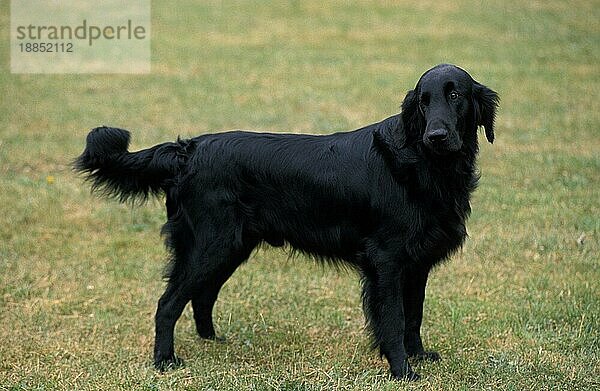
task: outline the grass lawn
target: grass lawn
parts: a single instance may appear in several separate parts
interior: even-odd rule
[[[152,2],[152,73],[147,75],[18,75],[9,73],[9,2],[0,4],[0,180],[0,390],[167,390],[174,389],[381,390],[411,389],[442,390],[600,390],[600,23],[599,1],[400,1],[390,6],[386,2],[298,1],[280,2],[244,1],[237,5],[192,1]],[[354,129],[396,113],[404,96],[423,71],[440,62],[454,62],[502,95],[494,145],[482,145],[479,162],[483,178],[472,202],[473,214],[468,224],[470,238],[461,252],[435,271],[429,283],[424,328],[425,344],[441,353],[444,361],[415,365],[423,380],[411,384],[389,381],[387,364],[371,351],[364,331],[357,275],[323,268],[306,259],[268,248],[256,252],[225,286],[216,307],[215,321],[219,333],[228,339],[223,345],[197,339],[190,308],[186,309],[176,328],[176,349],[187,367],[164,374],[155,373],[151,364],[154,308],[163,288],[161,274],[166,254],[159,233],[165,214],[160,199],[136,209],[90,195],[89,188],[69,170],[69,162],[82,151],[88,129],[105,123],[133,130],[133,150],[184,136],[235,128],[316,133]]]

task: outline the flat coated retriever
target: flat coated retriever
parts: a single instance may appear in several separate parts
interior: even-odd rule
[[[495,115],[499,100],[497,93],[477,82],[465,70],[444,63],[425,72],[403,101],[401,113],[354,131],[323,135],[278,134],[237,131],[204,135],[190,139],[165,143],[137,152],[128,152],[129,133],[121,128],[98,127],[89,133],[85,150],[75,161],[75,169],[86,174],[94,189],[124,201],[165,193],[168,219],[162,230],[172,257],[167,273],[168,285],[158,304],[155,320],[154,365],[161,370],[182,364],[174,353],[174,326],[187,303],[191,300],[198,334],[203,338],[216,338],[212,318],[213,307],[221,287],[259,244],[265,242],[276,247],[285,245],[325,262],[345,263],[358,271],[362,279],[364,311],[374,344],[388,360],[393,378],[414,380],[419,377],[411,368],[408,358],[439,360],[439,353],[424,350],[420,334],[426,283],[430,269],[456,252],[466,238],[465,222],[470,213],[470,195],[477,185],[478,127],[483,125],[488,142],[493,142]]]

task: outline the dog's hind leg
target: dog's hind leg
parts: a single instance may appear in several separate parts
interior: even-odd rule
[[[191,294],[188,286],[182,286],[175,280],[170,280],[166,289],[159,301],[155,318],[155,331],[154,362],[155,367],[162,371],[180,366],[183,362],[175,356],[174,349],[174,329],[175,325],[187,303],[191,299]]]
[[[213,205],[206,202],[195,202],[195,204],[204,204],[202,208],[185,207],[177,208],[167,202],[167,208],[169,219],[163,230],[167,237],[167,245],[172,250],[173,258],[168,276],[168,285],[158,304],[155,320],[156,328],[154,359],[155,366],[161,370],[180,365],[181,361],[174,355],[174,327],[187,303],[191,300],[198,332],[203,337],[209,338],[214,337],[214,328],[212,322],[212,309],[220,288],[238,267],[250,254],[256,243],[249,240],[243,240],[241,219],[237,215],[234,207],[223,207],[220,199],[213,199]]]
[[[224,258],[211,260],[211,265],[212,272],[202,281],[200,281],[199,288],[192,298],[192,304],[197,333],[202,338],[220,340],[216,336],[212,316],[213,308],[221,288],[224,284],[231,276],[240,264],[247,259],[254,247],[253,245],[249,245],[242,251],[237,251],[230,255]]]
[[[196,329],[199,337],[206,339],[221,340],[216,336],[212,316],[213,308],[217,298],[220,289],[225,282],[227,278],[223,278],[223,279],[205,282],[199,293],[192,298],[192,304]]]
[[[185,307],[193,295],[193,276],[189,273],[191,269],[195,243],[194,232],[187,218],[179,212],[173,193],[167,192],[166,205],[168,220],[161,232],[166,236],[166,245],[172,251],[171,269],[168,273],[168,281],[166,289],[159,300],[155,317],[155,330],[154,363],[155,368],[162,371],[180,366],[183,362],[174,354],[174,327]]]
[[[237,267],[246,257],[231,258],[232,251],[224,246],[225,240],[210,240],[208,246],[202,246],[200,250],[175,251],[175,258],[173,262],[173,268],[170,272],[167,288],[159,300],[155,320],[156,330],[155,339],[154,362],[156,369],[164,370],[181,365],[181,361],[174,353],[174,327],[187,303],[192,300],[197,328],[201,336],[208,338],[215,335],[211,317],[212,309],[220,288]]]

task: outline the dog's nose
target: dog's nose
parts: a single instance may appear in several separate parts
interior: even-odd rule
[[[428,141],[432,143],[436,143],[441,142],[446,140],[448,136],[448,131],[445,129],[441,128],[439,129],[435,129],[427,133],[427,137]]]

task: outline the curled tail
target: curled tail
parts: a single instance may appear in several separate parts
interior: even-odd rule
[[[128,152],[130,137],[129,131],[123,129],[106,127],[99,127],[92,130],[87,137],[85,150],[75,161],[73,165],[75,171],[86,174],[86,179],[92,182],[92,191],[99,191],[108,196],[116,197],[122,202],[137,199],[145,200],[150,195],[156,195],[172,186],[181,166],[187,159],[187,150],[188,142],[182,141],[175,143],[163,143],[150,148],[135,152]]]

